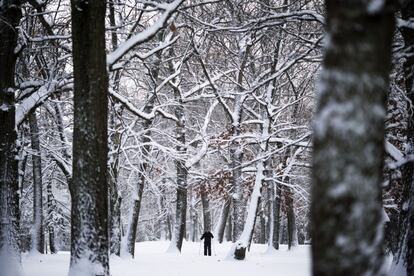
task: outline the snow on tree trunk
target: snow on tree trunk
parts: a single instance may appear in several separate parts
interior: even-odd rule
[[[394,257],[394,265],[401,266],[405,269],[408,275],[414,275],[414,162],[407,162],[402,169],[402,179],[403,191],[401,203],[399,207],[400,212],[399,219],[399,239],[398,250]],[[414,29],[402,26],[401,31],[404,41],[406,52],[405,61],[403,65],[404,69],[405,83],[407,97],[413,104],[414,100]],[[407,109],[408,119],[406,131],[407,140],[406,145],[405,158],[414,155],[414,116],[411,104],[407,104]],[[401,5],[401,14],[403,20],[414,20],[414,1],[404,0]]]
[[[225,231],[226,231],[225,235],[226,241],[232,241],[232,235],[233,231],[232,230],[233,224],[232,215],[229,214],[227,217],[227,222],[225,222],[227,225]],[[231,208],[231,203],[229,203],[229,211]],[[230,214],[230,211],[229,212]]]
[[[271,183],[274,184],[270,186],[268,192],[269,202],[268,206],[269,220],[269,230],[268,247],[268,251],[271,251],[272,248],[278,251],[279,247],[279,242],[280,220],[280,202],[281,196],[279,184]],[[276,188],[276,193],[274,192]]]
[[[288,248],[291,249],[292,247],[296,247],[298,244],[298,240],[296,222],[296,218],[294,209],[293,198],[293,193],[290,187],[284,187],[285,191],[286,210],[287,214],[286,213],[287,219],[288,241]]]
[[[209,231],[211,231],[211,216],[209,204],[209,200],[204,186],[201,186],[200,191],[202,205],[203,217],[204,228],[204,232]]]
[[[39,135],[39,129],[38,127],[36,111],[33,111],[29,116],[29,121],[31,140],[32,155],[33,171],[33,220],[32,237],[31,244],[32,242],[31,250],[35,250],[43,254],[44,252],[44,242],[43,219],[43,215],[42,178],[42,172],[41,157]]]
[[[133,203],[133,206],[128,225],[128,227],[126,235],[126,253],[132,257],[134,257],[135,253],[135,245],[137,229],[139,217],[141,202],[141,198],[139,199],[135,199]]]
[[[175,136],[177,143],[176,149],[177,155],[175,160],[176,172],[176,191],[177,195],[176,200],[176,204],[175,223],[173,235],[170,246],[168,250],[170,252],[181,252],[183,240],[185,236],[186,226],[187,196],[187,184],[188,168],[186,167],[185,156],[187,154],[186,139],[186,121],[184,104],[181,95],[181,93],[177,85],[181,81],[177,78],[174,78],[171,84],[176,105],[174,111],[175,116],[177,119],[175,126]],[[169,71],[172,73],[176,71],[175,65],[170,60],[169,65]],[[170,56],[172,57],[174,53],[173,50],[170,50]]]
[[[221,243],[223,242],[224,232],[226,228],[226,224],[228,220],[230,208],[230,204],[231,202],[229,199],[224,202],[221,212],[220,217],[220,218],[215,231],[215,235],[213,236],[216,236],[219,243]]]
[[[243,159],[243,151],[241,143],[237,138],[234,138],[230,145],[230,156],[232,172],[232,176],[230,182],[233,189],[232,199],[233,213],[233,242],[237,240],[242,233],[244,225],[245,212],[246,208],[246,202],[245,197],[243,193],[243,178],[242,171],[241,167]],[[241,111],[236,109],[237,118],[239,119],[235,119],[233,125],[233,131],[232,136],[235,137],[239,136],[241,133],[240,121]],[[239,109],[241,109],[241,103],[239,98],[240,96],[236,95],[236,106],[240,105]]]
[[[314,130],[311,216],[312,222],[312,247],[313,275],[382,275],[383,256],[382,245],[383,237],[381,189],[384,154],[384,123],[390,66],[391,44],[394,28],[393,9],[387,5],[385,1],[366,1],[361,0],[346,2],[326,0],[327,22],[326,49],[318,96],[318,104],[315,120]]]
[[[18,32],[16,28],[18,26],[21,16],[21,12],[20,1],[6,0],[8,1],[0,1],[0,105],[0,265],[2,274],[10,276],[14,276],[21,275],[21,260],[19,244],[19,195],[18,178],[17,141],[17,137],[15,121],[15,108],[14,84],[16,57],[14,52],[17,42],[17,38]]]
[[[121,246],[121,239],[122,235],[121,230],[121,207],[122,199],[119,193],[118,188],[119,154],[120,156],[119,150],[121,142],[121,134],[118,129],[120,125],[114,113],[118,113],[115,111],[116,106],[112,102],[111,108],[115,110],[111,112],[110,121],[110,129],[114,129],[113,133],[110,134],[109,144],[110,150],[108,166],[108,184],[110,192],[109,199],[109,209],[110,235],[110,253],[115,255],[120,256]],[[114,7],[112,4],[110,6]]]
[[[110,204],[109,208],[110,210],[109,214],[110,228],[110,253],[115,255],[120,256],[121,248],[121,239],[122,235],[121,230],[121,207],[122,199],[119,195],[117,190],[117,186],[115,180],[108,180],[110,181],[109,185],[110,189],[110,198],[109,202]]]
[[[52,218],[55,207],[56,207],[54,203],[52,189],[52,179],[50,179],[47,183],[46,187],[47,205],[47,217],[48,223],[47,227],[49,235],[49,244],[50,252],[53,254],[57,253],[57,250],[55,240],[55,231]]]
[[[194,195],[194,191],[192,185],[190,185],[188,190],[189,198],[189,203],[190,201],[189,208],[189,216],[190,220],[189,235],[189,239],[193,242],[195,242],[197,238],[197,212],[195,207],[196,203],[196,199]]]
[[[71,256],[69,272],[69,276],[89,276],[102,275],[109,276],[109,249],[108,196],[109,192],[107,176],[108,152],[107,122],[108,104],[108,79],[106,65],[105,40],[105,17],[106,1],[81,1],[71,0],[74,79],[74,122],[73,145],[73,175],[71,193],[72,204],[71,217]]]
[[[255,220],[257,213],[259,202],[261,195],[261,190],[264,177],[263,172],[264,168],[262,160],[257,163],[257,169],[253,191],[251,197],[249,208],[245,225],[242,233],[239,239],[235,243],[230,250],[229,255],[228,253],[228,258],[233,258],[239,260],[245,259],[246,254],[246,250],[250,243],[254,228]]]
[[[177,251],[177,250],[181,252],[182,245],[185,234],[186,219],[187,199],[187,169],[185,165],[185,160],[180,156],[175,162],[176,166],[177,184],[177,191],[176,208],[175,225],[170,247],[168,251],[170,252]],[[185,124],[184,107],[181,99],[179,99],[179,92],[174,89],[175,96],[178,101],[178,105],[175,109],[175,115],[178,120],[176,123],[176,138],[178,143],[177,148],[177,153],[183,156],[186,152],[186,148],[185,145],[186,141],[185,136]]]

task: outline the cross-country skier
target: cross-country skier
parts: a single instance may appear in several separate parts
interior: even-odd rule
[[[206,257],[208,253],[208,256],[211,256],[211,241],[214,237],[212,233],[209,231],[207,231],[202,235],[201,240],[205,239],[204,240],[204,254]]]

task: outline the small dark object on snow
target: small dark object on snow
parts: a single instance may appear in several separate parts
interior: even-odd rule
[[[210,231],[206,231],[202,236],[200,239],[203,240],[204,238],[204,254],[206,257],[208,253],[208,256],[211,256],[211,241],[214,237],[212,233]]]

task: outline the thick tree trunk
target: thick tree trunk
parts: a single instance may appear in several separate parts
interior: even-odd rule
[[[287,220],[287,226],[288,234],[287,232],[288,240],[288,249],[292,249],[290,248],[295,247],[298,245],[298,240],[296,222],[296,218],[294,208],[293,195],[292,191],[290,187],[284,187],[285,191],[286,212]]]
[[[145,187],[146,179],[145,174],[147,170],[148,164],[145,160],[148,156],[150,152],[151,148],[149,145],[151,132],[148,130],[152,122],[150,121],[145,121],[142,127],[148,131],[143,135],[141,140],[144,145],[143,150],[143,160],[140,166],[140,172],[138,176],[137,191],[136,189],[137,194],[133,206],[131,218],[129,222],[127,233],[127,253],[134,257],[135,255],[135,244],[138,224],[142,199],[143,192]],[[147,107],[146,111],[152,107]]]
[[[185,161],[181,159],[176,159],[177,183],[177,191],[176,212],[174,233],[173,235],[171,247],[176,247],[181,253],[182,243],[184,238],[185,232],[186,219],[187,199],[187,169],[185,166]],[[175,114],[179,121],[177,122],[176,127],[176,135],[178,143],[181,143],[177,147],[177,152],[181,154],[185,154],[186,150],[185,145],[185,126],[184,109],[181,101],[180,104],[176,107]]]
[[[200,192],[202,205],[203,217],[204,228],[204,232],[209,231],[211,231],[211,215],[210,210],[208,197],[204,186],[202,185],[200,188]]]
[[[312,243],[313,275],[345,275],[383,275],[382,205],[381,192],[382,174],[384,155],[384,139],[385,131],[384,124],[390,67],[391,45],[394,28],[394,11],[385,1],[378,5],[373,2],[360,0],[347,2],[327,0],[327,28],[329,40],[324,59],[324,69],[321,74],[321,81],[314,130],[311,215],[312,223]]]
[[[129,228],[127,231],[127,251],[133,258],[135,255],[135,243],[137,234],[137,230],[139,218],[140,210],[142,199],[142,197],[145,185],[145,176],[142,172],[139,175],[139,182],[137,186],[137,197],[134,201],[132,212],[132,215],[128,226]],[[142,164],[141,169],[143,172],[146,170],[147,164],[145,163],[146,164]]]
[[[109,171],[108,178],[109,183],[108,183],[110,192],[109,199],[109,208],[110,236],[110,253],[115,255],[120,256],[121,250],[121,239],[122,235],[121,230],[121,207],[122,199],[119,193],[118,188],[119,153],[119,149],[121,141],[121,135],[118,129],[119,125],[116,121],[115,112],[113,112],[110,117],[110,128],[115,130],[110,136],[110,149],[111,154],[109,158],[108,171]],[[115,109],[115,105],[112,105],[112,108]]]
[[[222,208],[220,219],[217,226],[217,239],[219,243],[222,243],[223,241],[224,233],[226,226],[227,221],[229,216],[230,204],[231,202],[229,198],[228,200],[226,200]]]
[[[121,239],[122,235],[121,226],[121,207],[122,199],[119,195],[117,187],[115,180],[109,180],[110,190],[110,198],[109,202],[110,204],[109,208],[110,210],[109,214],[110,230],[110,253],[115,255],[120,256],[121,250]]]
[[[127,253],[132,257],[134,257],[135,253],[135,245],[139,215],[141,203],[141,199],[138,199],[134,200],[131,216],[127,232],[127,241],[126,245]]]
[[[196,203],[196,199],[194,195],[194,190],[192,186],[190,186],[188,190],[189,198],[189,210],[190,226],[188,230],[188,238],[193,242],[195,242],[197,238],[197,211],[195,207]]]
[[[177,250],[181,252],[183,240],[185,236],[186,226],[187,196],[187,177],[188,173],[184,158],[187,152],[186,143],[186,122],[184,106],[181,96],[181,94],[177,87],[172,86],[175,100],[177,104],[174,111],[175,115],[178,120],[175,127],[175,135],[177,143],[176,149],[178,156],[175,161],[176,169],[176,175],[177,179],[176,181],[177,189],[176,208],[174,232],[169,250],[169,251],[173,251]],[[169,61],[169,68],[171,72],[174,72],[173,64]],[[173,56],[173,52],[171,49],[171,56]],[[180,80],[174,79],[176,83]]]
[[[227,217],[227,222],[224,222],[228,224],[227,225],[225,229],[226,233],[225,234],[226,241],[231,241],[233,240],[232,235],[233,231],[232,230],[233,224],[232,215],[230,214],[231,204],[230,202],[229,207],[229,209]]]
[[[15,122],[15,107],[14,84],[15,69],[16,57],[14,52],[17,42],[17,38],[18,32],[16,28],[21,18],[21,2],[17,0],[0,1],[0,106],[0,266],[4,275],[13,276],[20,275],[21,271],[21,260],[19,244],[19,205],[18,166],[16,142],[17,136]]]
[[[102,275],[109,276],[108,196],[109,192],[107,176],[108,143],[107,128],[108,98],[108,79],[106,65],[105,38],[105,19],[106,1],[96,0],[71,0],[72,12],[72,29],[74,76],[74,116],[73,161],[73,174],[71,194],[72,198],[71,228],[72,232],[71,239],[71,259],[69,271],[69,276],[89,276]]]
[[[264,169],[263,162],[259,161],[257,165],[257,170],[256,174],[255,183],[251,197],[248,213],[245,225],[242,233],[239,239],[235,243],[231,249],[229,254],[235,259],[240,260],[245,259],[246,254],[246,250],[249,246],[252,238],[255,223],[257,215],[257,211],[260,201],[261,195],[261,191],[264,177],[263,173]]]
[[[36,250],[40,253],[44,253],[44,240],[43,221],[43,203],[42,190],[43,186],[42,181],[42,177],[41,154],[40,149],[39,132],[36,111],[33,111],[29,116],[29,121],[30,129],[32,154],[33,174],[33,213],[32,244],[31,250]]]
[[[233,229],[232,238],[233,242],[239,239],[243,231],[245,219],[246,201],[243,192],[243,179],[241,167],[243,158],[243,151],[239,142],[235,140],[231,142],[230,149],[230,156],[232,172],[231,185],[233,188],[232,202],[233,210]],[[233,127],[233,137],[238,137],[241,133],[240,126],[238,125]]]
[[[399,224],[399,240],[398,251],[395,255],[395,262],[402,261],[402,265],[406,267],[407,275],[414,275],[414,162],[411,161],[404,165],[402,172],[402,183],[403,189],[402,200],[399,206],[400,213]],[[402,27],[401,31],[404,41],[406,53],[405,52],[406,59],[403,66],[404,70],[406,93],[408,99],[414,104],[414,30],[411,28]],[[407,139],[405,156],[408,157],[414,155],[414,117],[411,104],[407,104],[407,109],[408,119],[406,133]],[[414,1],[404,0],[401,4],[401,11],[402,19],[407,20],[414,20]]]
[[[268,192],[269,202],[268,208],[269,218],[269,231],[268,246],[274,248],[272,249],[279,250],[279,242],[280,220],[280,206],[281,194],[281,190],[278,184],[273,183],[269,188],[269,194]],[[276,188],[276,193],[275,191]]]

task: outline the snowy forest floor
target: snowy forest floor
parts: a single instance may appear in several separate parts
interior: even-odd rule
[[[282,245],[280,250],[270,253],[266,253],[267,245],[253,244],[246,260],[242,261],[225,260],[232,243],[214,244],[214,254],[210,257],[206,257],[198,254],[203,254],[200,243],[184,242],[182,252],[182,254],[172,253],[166,253],[169,243],[166,241],[158,241],[156,242],[144,242],[136,244],[136,255],[135,259],[128,259],[116,257],[111,257],[110,266],[112,276],[135,276],[140,275],[163,276],[207,276],[230,275],[245,276],[259,275],[264,276],[303,276],[310,275],[310,246],[300,246],[289,252],[286,246]],[[25,276],[67,276],[69,265],[70,252],[60,252],[59,254],[51,255],[29,255],[27,254],[23,256],[23,265]]]

